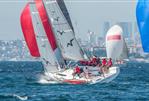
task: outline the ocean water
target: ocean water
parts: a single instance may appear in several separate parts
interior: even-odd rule
[[[0,62],[0,101],[149,101],[149,63],[131,63],[131,62],[126,65],[121,67],[121,71],[118,77],[114,80],[109,83],[105,83],[92,85],[80,85],[58,84],[42,84],[38,83],[38,75],[40,75],[43,71],[41,63],[37,62]]]

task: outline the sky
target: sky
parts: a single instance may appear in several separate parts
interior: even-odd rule
[[[135,14],[136,0],[65,0],[66,5],[70,14],[73,25],[76,32],[76,36],[79,37],[84,38],[84,37],[87,33],[88,30],[94,31],[97,35],[101,35],[99,34],[102,33],[102,26],[104,21],[109,21],[113,23],[114,24],[120,21],[132,21],[132,22],[136,21]],[[0,0],[0,40],[8,40],[23,39],[23,35],[21,30],[20,21],[20,15],[22,11],[28,0],[21,0],[23,1],[17,0]]]

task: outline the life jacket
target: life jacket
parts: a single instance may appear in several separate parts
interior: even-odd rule
[[[95,59],[94,57],[92,60],[93,63],[96,63],[97,61],[96,57]]]
[[[111,60],[108,61],[108,66],[111,67],[113,65]]]
[[[79,67],[77,65],[75,68],[75,73],[80,73],[81,72]]]
[[[93,66],[96,66],[97,64],[97,58],[93,58],[92,61],[91,61]]]
[[[102,65],[105,66],[106,66],[106,61],[107,63],[106,59],[103,59],[102,61]]]

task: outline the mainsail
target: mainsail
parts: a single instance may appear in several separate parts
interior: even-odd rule
[[[68,21],[66,19],[56,0],[43,0],[44,4],[45,7],[49,18],[49,20],[52,24],[54,31],[57,41],[58,44],[61,50],[62,54],[65,59],[78,60],[82,60],[86,59],[83,57],[85,56],[78,43],[75,37],[74,32],[68,23]]]
[[[57,61],[52,48],[50,44],[49,43],[48,39],[43,26],[41,22],[41,20],[39,16],[39,14],[36,8],[36,6],[34,2],[31,2],[30,5],[31,15],[34,28],[35,32],[35,34],[37,42],[39,49],[39,50],[41,57],[42,60],[44,65],[46,65],[43,67],[45,67],[47,71],[54,72],[58,71],[61,68],[57,68],[59,67],[59,65]]]
[[[70,17],[68,11],[64,2],[64,0],[56,0],[60,8],[63,13],[63,14],[65,17],[68,23],[72,30],[74,30],[73,27]]]
[[[126,59],[128,56],[127,48],[126,44],[122,35],[123,33],[123,31],[121,27],[117,25],[113,25],[115,26],[111,27],[107,33],[106,38],[106,48],[107,56],[108,58],[112,58],[113,60],[117,60]]]

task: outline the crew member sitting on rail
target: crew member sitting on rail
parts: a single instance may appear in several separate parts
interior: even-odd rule
[[[80,75],[83,71],[84,70],[77,65],[74,69],[74,73],[72,74],[74,79],[74,75],[75,77],[76,75],[80,77]]]
[[[110,57],[107,63],[107,69],[108,69],[113,65],[112,60]]]
[[[101,75],[102,73],[105,78],[105,76],[104,75],[107,70],[106,69],[106,64],[107,62],[105,58],[103,59],[102,60],[102,66],[100,68]]]
[[[87,66],[96,66],[97,64],[97,59],[94,55],[93,57],[90,61],[86,61],[88,62]]]
[[[92,58],[93,66],[97,66],[98,62],[97,64],[97,58],[98,60],[97,56],[95,56]]]
[[[104,59],[106,58],[102,59],[102,67],[105,67],[107,63],[106,59]]]
[[[97,58],[97,65],[99,68],[102,64],[100,58]]]

